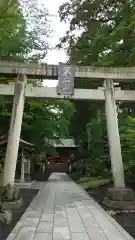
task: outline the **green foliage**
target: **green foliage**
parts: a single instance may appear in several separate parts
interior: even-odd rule
[[[86,138],[82,138],[82,140],[81,145],[79,149],[78,156],[76,156],[77,161],[76,168],[80,171],[84,173],[89,176],[109,175],[110,173],[110,166],[109,151],[107,135],[106,122],[104,114],[100,112],[98,112],[97,117],[92,119],[91,120],[90,122],[85,122],[84,125],[86,125],[84,132]],[[90,115],[89,114],[89,118],[90,120]],[[77,134],[76,137],[77,139]]]
[[[18,0],[14,1],[6,1],[12,3],[8,5],[5,5],[8,7],[3,7],[0,11],[2,11],[0,19],[0,58],[5,60],[9,60],[11,59],[15,60],[17,57],[17,60],[21,60],[23,58],[23,54],[25,54],[27,50],[26,51],[27,48],[28,40],[26,36],[26,30],[25,21],[21,10],[19,7]]]
[[[67,43],[68,47],[68,53],[72,61],[78,62],[80,64],[90,65],[113,66],[123,66],[127,65],[132,66],[135,62],[134,58],[135,50],[135,44],[134,40],[135,34],[135,3],[133,0],[129,1],[123,1],[97,0],[91,1],[87,0],[83,1],[79,0],[72,0],[68,3],[66,3],[61,6],[59,12],[61,21],[65,21],[69,20],[70,24],[69,30],[60,42],[64,44]],[[80,30],[80,34],[76,35],[76,30]]]
[[[29,141],[35,143],[39,149],[43,147],[45,151],[45,139],[54,139],[60,137],[67,136],[68,134],[68,126],[70,117],[69,116],[73,114],[73,106],[70,102],[66,102],[63,100],[59,101],[27,101],[25,105],[24,113],[24,117],[22,129],[22,136]],[[46,141],[46,146],[48,146],[47,142]],[[68,119],[67,116],[67,111],[68,113]]]
[[[123,119],[123,116],[120,116],[120,131],[121,141],[122,151],[123,159],[124,163],[125,175],[127,181],[134,181],[135,179],[134,173],[135,171],[135,118],[131,117],[126,117],[128,118]]]
[[[28,42],[27,47],[27,52],[25,58],[29,59],[28,60],[33,62],[45,58],[48,50],[49,50],[48,38],[51,32],[51,30],[48,17],[49,17],[49,13],[44,4],[36,3],[35,0],[30,0],[32,1],[26,0],[20,0],[20,4],[23,14],[26,24],[26,29]]]
[[[35,1],[20,0],[20,2],[17,0],[13,0],[9,1],[7,0],[0,4],[0,58],[5,60],[26,61],[36,61],[42,59],[46,56],[47,50],[49,47],[47,42],[47,38],[50,33],[50,28],[48,20],[48,13],[44,5],[39,7],[35,3]]]
[[[74,111],[73,103],[72,105],[69,101],[61,100],[49,101],[45,101],[27,100],[25,103],[24,113],[22,126],[22,130],[21,137],[27,141],[33,143],[37,147],[40,152],[50,152],[54,151],[49,143],[50,142],[45,140],[48,139],[56,139],[56,140],[60,137],[67,137],[68,135],[68,127],[70,119]],[[0,135],[4,134],[4,133],[8,132],[11,115],[12,105],[12,100],[11,98],[7,99],[6,97],[1,97],[0,102]]]
[[[81,177],[81,174],[78,172],[74,172],[70,173],[71,180],[72,178],[75,182],[76,181]]]

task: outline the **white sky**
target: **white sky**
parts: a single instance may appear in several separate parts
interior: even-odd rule
[[[54,15],[51,18],[51,28],[53,29],[53,33],[52,33],[50,38],[49,40],[49,44],[54,48],[57,43],[59,43],[59,38],[63,36],[66,31],[66,30],[68,26],[63,23],[61,23],[59,19],[58,12],[59,6],[63,3],[67,1],[65,0],[36,0],[39,1],[41,3],[45,4],[46,7],[49,11],[51,15]],[[61,51],[59,50],[54,49],[55,50],[50,51],[47,56],[47,63],[50,64],[57,64],[60,62],[65,62],[66,60],[66,54],[62,49]],[[57,81],[52,80],[45,80],[43,84],[51,87],[55,87],[57,83]]]
[[[63,3],[67,1],[65,0],[39,0],[43,2],[48,9],[50,13],[50,14],[54,15],[51,18],[51,27],[53,30],[53,34],[52,32],[50,39],[49,38],[49,43],[53,48],[59,42],[59,38],[63,36],[66,30],[67,26],[63,23],[61,23],[59,19],[58,12],[59,6]],[[56,50],[51,50],[53,51],[49,52],[47,59],[47,62],[50,64],[57,64],[59,62],[65,62],[66,60],[66,55],[64,51]]]

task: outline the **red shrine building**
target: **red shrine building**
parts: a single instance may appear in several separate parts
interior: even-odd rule
[[[76,150],[78,146],[76,145],[74,139],[60,139],[60,142],[58,143],[54,142],[53,144],[54,148],[55,146],[56,154],[51,156],[48,155],[47,157],[49,170],[52,172],[66,172],[71,171],[71,162],[73,161],[74,157],[75,150]]]

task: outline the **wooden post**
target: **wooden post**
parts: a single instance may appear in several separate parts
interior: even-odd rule
[[[20,182],[25,182],[25,178],[24,169],[25,162],[25,158],[23,154],[23,153],[22,151],[21,164],[21,177]]]
[[[28,159],[28,177],[30,182],[30,175],[31,165],[31,161],[32,160]]]
[[[17,159],[19,146],[20,137],[22,122],[24,106],[25,96],[25,92],[27,81],[27,77],[23,74],[19,74],[16,81],[15,87],[13,104],[11,121],[10,126],[9,134],[8,139],[6,154],[4,166],[3,181],[3,186],[5,186],[8,184],[14,185],[14,181],[16,168]]]

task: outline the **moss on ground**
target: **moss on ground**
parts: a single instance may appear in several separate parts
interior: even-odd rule
[[[112,179],[111,178],[105,179],[102,177],[101,176],[97,178],[88,176],[79,178],[78,173],[75,174],[75,172],[72,177],[74,181],[75,181],[79,184],[83,184],[86,190],[91,189],[97,188],[103,186],[110,184],[112,181]]]
[[[79,179],[78,178],[77,183],[85,183],[90,181],[91,179],[91,177],[83,177]]]
[[[97,179],[89,181],[86,188],[87,190],[90,189],[96,188],[107,185],[112,182],[112,179]]]

